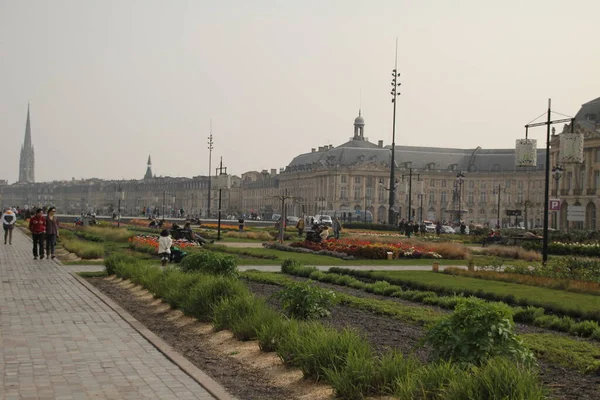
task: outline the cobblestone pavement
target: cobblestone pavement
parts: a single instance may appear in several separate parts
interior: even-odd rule
[[[47,259],[34,261],[31,255],[31,243],[19,230],[15,229],[12,245],[0,245],[0,399],[214,399],[206,390],[169,360],[103,302],[68,273],[69,269]]]

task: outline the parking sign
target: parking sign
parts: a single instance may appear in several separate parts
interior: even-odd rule
[[[550,202],[549,206],[550,211],[560,211],[561,201],[562,200],[556,199],[550,199],[549,202]]]

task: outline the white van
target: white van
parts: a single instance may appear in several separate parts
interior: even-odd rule
[[[330,215],[317,215],[314,217],[316,223],[317,222],[320,224],[332,227],[333,225],[333,221]]]

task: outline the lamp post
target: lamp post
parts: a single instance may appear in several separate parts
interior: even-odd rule
[[[163,196],[162,213],[162,220],[164,223],[165,219],[165,211],[166,195],[166,191],[163,191]]]
[[[117,226],[120,227],[121,211],[121,201],[124,195],[124,193],[121,185],[119,183],[118,190],[119,195],[118,202],[117,221]]]
[[[409,174],[407,175],[402,175],[402,179],[403,181],[405,177],[408,177],[409,182],[408,209],[408,221],[410,224],[412,217],[412,187],[413,169],[409,167]],[[416,174],[417,181],[420,181],[420,174]]]
[[[465,176],[466,176],[464,172],[461,171],[457,174],[456,179],[456,183],[458,191],[458,222],[459,227],[461,224],[461,213],[462,203],[461,205],[462,199],[462,186],[464,182]]]
[[[420,202],[420,209],[419,218],[419,222],[422,222],[423,220],[423,199],[425,195],[423,192],[419,192],[418,195]]]
[[[549,216],[549,198],[550,176],[550,140],[551,124],[570,122],[571,126],[571,133],[574,132],[575,119],[571,118],[551,121],[551,99],[548,100],[547,121],[545,122],[525,124],[526,132],[526,139],[527,137],[529,127],[534,127],[546,125],[547,129],[546,136],[546,146],[545,169],[545,179],[544,202],[544,213],[543,236],[543,247],[542,251],[543,263],[546,266],[548,258],[548,244],[549,234],[548,230]]]
[[[506,189],[505,188],[503,192],[500,184],[498,184],[498,188],[496,189],[494,189],[494,194],[497,194],[498,198],[497,203],[497,223],[496,228],[499,229],[500,229],[500,214],[501,198],[501,194],[502,192],[506,193]]]
[[[211,119],[210,128],[210,132],[211,132],[208,138],[209,159],[209,163],[208,186],[208,197],[207,214],[207,218],[211,219],[210,218],[211,198],[211,165],[213,145],[214,144],[213,140],[212,129],[212,121]]]
[[[397,71],[397,37],[396,39],[395,65],[392,74],[393,78],[391,83],[392,87],[391,92],[393,107],[393,119],[392,136],[391,155],[390,176],[389,201],[388,224],[395,225],[395,214],[394,210],[395,200],[395,187],[392,189],[391,185],[396,181],[395,176],[395,139],[396,117],[396,99],[400,94],[397,90],[401,84],[397,82],[398,78],[400,75]]]
[[[394,181],[393,187],[390,180],[390,187],[388,188],[384,186],[383,179],[380,179],[379,182],[380,187],[384,189],[385,190],[390,192],[390,198],[395,198],[396,192],[399,182],[397,179]],[[390,221],[389,219],[388,222],[390,224],[394,224],[395,226],[395,214]],[[391,214],[393,214],[396,212],[392,209],[389,210],[391,210]],[[393,208],[393,201],[392,203],[391,202]]]
[[[556,186],[556,195],[558,198],[559,190],[559,181],[564,171],[563,167],[561,166],[554,166],[552,169],[552,176],[556,183],[555,188]],[[554,229],[559,229],[558,220],[559,211],[555,211],[555,217]]]

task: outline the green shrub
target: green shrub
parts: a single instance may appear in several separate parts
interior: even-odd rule
[[[546,394],[536,370],[519,365],[505,358],[493,358],[481,367],[473,367],[464,373],[460,373],[450,384],[445,398],[449,400],[494,399],[509,399],[540,400],[546,398]]]
[[[543,315],[534,320],[534,325],[542,327],[547,328],[564,332],[570,332],[571,329],[574,323],[573,319],[569,317],[560,317],[553,315]]]
[[[225,329],[230,329],[241,320],[250,314],[254,312],[260,307],[264,305],[264,301],[256,299],[253,295],[247,293],[243,295],[225,298],[213,308],[213,326],[216,331],[219,331]]]
[[[168,276],[165,282],[165,289],[164,293],[161,297],[173,308],[180,308],[182,304],[186,301],[190,295],[190,289],[202,279],[205,279],[202,275],[194,273],[184,273],[180,271],[176,271]]]
[[[262,351],[269,352],[273,352],[277,350],[283,338],[297,334],[299,327],[298,321],[282,317],[263,323],[261,327],[257,331],[257,337],[259,346]]]
[[[398,379],[411,373],[419,368],[421,364],[418,360],[412,357],[407,358],[400,352],[394,350],[386,353],[379,359],[373,379],[372,384],[374,389],[374,393],[388,394],[392,394],[395,392]]]
[[[324,317],[330,315],[330,311],[337,299],[333,291],[320,288],[316,286],[310,280],[305,282],[296,282],[289,285],[275,295],[281,300],[283,309],[292,317],[300,319],[314,319]]]
[[[258,337],[258,333],[262,326],[271,324],[277,320],[281,320],[283,316],[271,308],[261,299],[256,299],[255,306],[245,315],[243,315],[238,319],[233,320],[230,328],[235,337],[239,340],[245,341],[255,339]]]
[[[543,308],[529,306],[524,308],[522,307],[515,307],[513,310],[513,317],[514,321],[522,322],[527,323],[532,323],[538,318],[544,315],[545,311]]]
[[[197,253],[189,255],[183,259],[179,266],[184,272],[199,272],[214,275],[231,276],[233,277],[238,275],[237,264],[237,258],[232,255],[217,253],[205,250],[203,250]]]
[[[442,360],[432,364],[427,364],[402,376],[397,379],[397,386],[394,394],[401,399],[424,399],[447,400],[447,386],[454,380],[458,379],[464,373],[457,364],[447,361]]]
[[[596,331],[600,330],[600,327],[596,321],[580,321],[582,322],[574,323],[571,327],[570,332],[576,335],[584,337],[589,337],[593,335]]]
[[[373,382],[376,371],[376,366],[375,359],[369,348],[365,346],[358,349],[358,351],[350,351],[347,356],[346,363],[343,368],[335,366],[324,370],[325,378],[331,385],[337,398],[352,400],[362,400],[366,395],[374,392]]]
[[[440,321],[427,332],[424,341],[431,345],[434,358],[440,360],[452,360],[457,363],[480,365],[490,358],[497,356],[508,356],[525,363],[534,363],[533,355],[522,343],[513,331],[514,325],[510,308],[502,303],[488,303],[480,299],[470,298],[458,303],[453,313]]]
[[[305,266],[300,262],[292,258],[288,258],[283,261],[281,269],[282,273],[289,274],[304,277],[308,277],[314,272],[318,271],[317,267],[309,266]]]
[[[211,321],[214,316],[214,308],[218,305],[225,299],[230,299],[240,297],[251,297],[247,288],[242,282],[235,278],[218,276],[203,275],[201,279],[193,286],[189,290],[189,294],[186,300],[180,305],[183,312],[196,318],[202,321]],[[228,325],[223,328],[228,328]]]
[[[328,328],[318,323],[302,324],[298,333],[282,340],[277,353],[287,364],[300,368],[305,376],[319,380],[325,377],[325,371],[329,369],[344,369],[349,355],[354,354],[367,354],[370,350],[370,346],[366,340],[353,330],[345,329],[341,331],[332,328]]]

